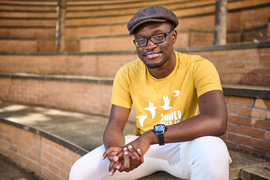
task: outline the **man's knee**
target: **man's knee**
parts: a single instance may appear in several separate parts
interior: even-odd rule
[[[199,154],[201,159],[206,160],[204,161],[215,163],[217,160],[220,164],[220,162],[225,161],[225,163],[228,163],[229,155],[227,147],[223,140],[217,137],[209,136],[207,136],[199,138],[193,141],[196,143],[196,152],[197,150]]]
[[[97,179],[101,179],[100,177],[104,176],[108,171],[109,163],[107,159],[103,160],[102,159],[102,155],[104,151],[104,147],[103,146],[99,146],[101,147],[97,148],[84,156],[75,162],[71,168],[69,179],[70,180],[76,180],[81,179],[79,180]]]
[[[223,176],[228,176],[229,169],[229,165],[231,161],[228,151],[227,147],[224,142],[220,138],[216,137],[207,136],[205,137],[199,138],[195,140],[192,142],[196,148],[195,151],[197,151],[197,155],[196,160],[191,166],[191,171],[203,171],[208,173],[207,177],[208,176],[221,178],[219,177]]]

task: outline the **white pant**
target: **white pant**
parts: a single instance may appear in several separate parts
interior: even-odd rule
[[[105,149],[103,145],[90,152],[75,162],[71,169],[69,180],[109,180],[113,179],[120,180],[137,179],[154,173],[158,171],[165,171],[178,178],[196,180],[229,180],[229,165],[231,162],[227,148],[224,142],[218,137],[207,136],[205,137],[198,138],[192,141],[177,143],[168,143],[163,146],[156,145],[152,145],[144,157],[144,163],[139,166],[139,167],[128,173],[124,172],[121,173],[117,171],[112,177],[108,175],[109,159],[102,160],[102,156],[105,151]],[[138,137],[133,135],[129,135],[125,137],[127,144]]]

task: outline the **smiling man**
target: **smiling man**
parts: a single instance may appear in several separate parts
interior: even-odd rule
[[[227,111],[218,74],[215,68],[211,62],[199,56],[182,54],[173,50],[173,46],[176,42],[178,20],[173,12],[163,7],[149,6],[138,11],[127,24],[130,35],[134,35],[134,41],[139,59],[126,64],[117,72],[114,82],[111,102],[112,106],[109,121],[104,133],[104,146],[100,146],[77,161],[71,169],[70,180],[109,179],[137,179],[151,174],[158,171],[165,171],[179,178],[195,180],[228,180],[230,159],[227,148],[223,141],[218,137],[226,133]],[[136,122],[134,135],[123,136],[123,130],[128,119],[133,104],[137,121]]]

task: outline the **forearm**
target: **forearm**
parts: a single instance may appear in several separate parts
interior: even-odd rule
[[[109,122],[104,132],[103,137],[103,142],[106,149],[110,148],[111,147],[122,147],[125,143],[125,139],[123,134],[123,130],[127,121],[128,117],[129,117],[130,109],[121,107],[120,106],[112,105],[110,117]]]
[[[179,142],[190,141],[197,138],[204,136],[220,136],[224,134],[226,130],[225,126],[226,128],[226,124],[223,124],[219,122],[219,120],[212,118],[214,117],[209,117],[206,115],[199,115],[197,116],[196,116],[176,124],[168,126],[166,131],[164,134],[164,142],[167,143]],[[151,144],[158,144],[158,138],[156,134],[155,134],[153,130],[150,130],[145,133],[140,137],[142,138],[146,138],[150,143]]]
[[[165,132],[164,137],[165,142],[169,143],[170,142],[177,142],[190,141],[197,138],[204,136],[220,136],[224,134],[226,130],[226,124],[221,123],[220,120],[216,119],[213,117],[206,115],[199,115],[174,125],[168,127],[167,131]]]
[[[124,146],[125,142],[125,138],[123,134],[123,133],[116,129],[112,128],[108,129],[107,128],[104,132],[103,138],[103,142],[106,149],[110,148],[111,147],[120,147]]]

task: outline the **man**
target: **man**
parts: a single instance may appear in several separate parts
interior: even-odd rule
[[[138,11],[128,23],[128,31],[134,35],[134,41],[139,59],[126,64],[117,72],[113,86],[112,103],[110,118],[104,134],[104,146],[99,147],[78,160],[71,169],[70,180],[103,179],[137,179],[151,174],[158,171],[165,171],[179,178],[198,180],[229,180],[229,164],[231,160],[224,142],[218,137],[226,133],[227,112],[217,71],[211,62],[199,56],[186,55],[173,51],[173,45],[178,37],[175,28],[178,24],[178,20],[174,13],[166,8],[155,6],[149,6]],[[124,136],[123,130],[128,119],[132,103],[135,109],[136,121],[134,135]],[[199,105],[199,115],[195,114]]]

